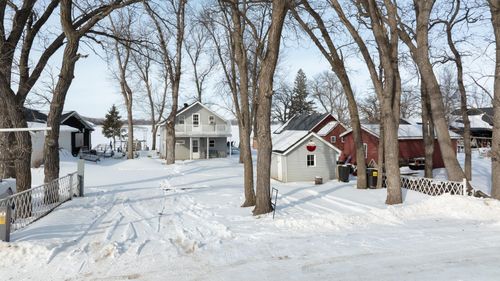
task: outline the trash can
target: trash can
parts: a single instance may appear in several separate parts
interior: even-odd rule
[[[323,184],[323,178],[319,176],[316,176],[315,179],[315,184],[318,185]]]
[[[344,182],[349,182],[350,167],[345,165],[339,165],[338,168],[338,180]]]
[[[378,171],[377,169],[373,168],[367,168],[367,187],[372,189],[377,187]]]

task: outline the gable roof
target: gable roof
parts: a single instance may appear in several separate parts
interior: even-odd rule
[[[320,136],[325,136],[327,135],[338,126],[342,126],[345,129],[347,129],[345,125],[338,121],[332,121],[328,123],[316,133]]]
[[[282,132],[287,130],[304,131],[309,131],[311,130],[327,117],[331,115],[327,113],[323,114],[317,113],[313,113],[311,114],[301,114],[295,115],[290,119],[282,126],[274,132],[278,134]]]
[[[340,155],[341,151],[336,147],[326,141],[317,134],[313,132],[301,131],[295,131],[287,130],[280,134],[275,134],[272,140],[273,144],[273,152],[281,154],[286,155],[288,154],[305,141],[311,137],[315,138],[322,142],[334,150]]]
[[[202,103],[198,101],[196,101],[189,105],[184,107],[178,110],[177,115],[175,116],[180,116],[178,115],[184,112],[198,104],[213,114],[227,123],[228,121],[223,117],[218,114],[214,111],[212,110]],[[162,122],[165,123],[166,121]]]
[[[93,126],[90,124],[75,111],[69,111],[71,112],[63,113],[61,116],[60,120],[60,124],[62,124],[69,119],[69,118],[74,117],[81,122],[84,127],[89,130],[94,130]]]
[[[407,124],[409,125],[400,124],[398,130],[398,140],[419,139],[423,139],[422,126],[417,124]],[[380,126],[377,124],[362,124],[361,129],[379,139],[380,133]],[[457,134],[449,131],[451,139],[458,139],[461,137]],[[343,137],[348,134],[352,132],[352,129],[349,130],[341,134],[340,137]]]

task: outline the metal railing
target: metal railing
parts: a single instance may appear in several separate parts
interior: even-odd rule
[[[81,196],[81,191],[80,184],[81,180],[77,172],[75,172],[48,183],[17,193],[0,200],[0,210],[4,210],[11,209],[10,228],[11,232],[21,229],[44,216],[63,203],[72,199],[73,196]]]
[[[198,133],[217,134],[225,134],[230,133],[230,126],[229,126],[225,124],[199,124],[196,128],[195,126],[194,128],[192,124],[177,124],[176,123],[175,128],[176,133],[185,133],[194,134]]]
[[[447,193],[454,195],[467,195],[467,183],[465,179],[461,182],[434,179],[430,178],[419,177],[405,176],[400,177],[401,188],[403,188],[423,193],[428,195],[435,196],[441,195]],[[387,180],[385,177],[384,182],[385,186],[387,186]]]

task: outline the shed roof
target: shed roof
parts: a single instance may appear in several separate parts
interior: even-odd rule
[[[272,136],[273,151],[282,153],[289,149],[292,146],[299,141],[308,134],[308,131],[304,131],[286,130],[279,134],[274,134],[273,138]]]
[[[325,126],[319,130],[317,134],[320,136],[325,136],[329,134],[329,133],[340,123],[336,121],[332,121],[328,123]]]

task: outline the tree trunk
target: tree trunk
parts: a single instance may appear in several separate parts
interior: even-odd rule
[[[15,148],[15,137],[13,133],[0,133],[0,179],[11,178],[15,178],[14,160],[13,152]],[[4,100],[0,98],[0,128],[11,128],[12,126],[10,120]]]
[[[151,150],[156,150],[156,137],[158,129],[158,126],[154,123],[153,122],[152,129],[152,146]]]
[[[244,188],[245,200],[241,207],[248,207],[256,205],[256,200],[254,188],[253,175],[253,163],[251,151],[250,134],[250,126],[239,127],[242,132],[240,142],[240,155],[243,155],[244,175]]]
[[[127,149],[127,159],[134,159],[134,149],[135,151],[134,142],[133,126],[133,122],[132,101],[133,103],[132,95],[129,95],[126,106],[127,108],[127,126],[128,130]]]
[[[495,35],[496,49],[496,61],[494,87],[494,97],[493,102],[494,112],[492,144],[492,168],[491,172],[492,180],[492,197],[496,199],[500,199],[500,0],[489,0],[489,4],[492,18],[491,19]]]
[[[166,163],[167,165],[174,164],[175,162],[175,119],[173,119],[169,117],[167,120],[166,125]]]
[[[402,195],[400,185],[399,153],[398,131],[399,111],[396,117],[391,107],[392,99],[388,95],[384,95],[384,99],[382,103],[382,116],[384,128],[384,151],[385,165],[387,180],[387,193],[386,204],[397,204],[402,203]]]
[[[422,115],[422,128],[424,144],[425,154],[425,165],[424,176],[427,178],[433,178],[433,161],[434,147],[435,137],[433,121],[431,112],[430,99],[428,94],[426,88],[424,80],[421,80],[421,93]]]
[[[378,168],[377,187],[375,188],[379,189],[383,187],[384,181],[384,172],[385,166],[384,161],[385,163],[384,156],[384,146],[385,132],[383,123],[380,119],[379,121],[380,131],[379,135],[378,152],[378,160],[377,164]]]
[[[272,5],[271,23],[265,56],[262,62],[262,68],[259,77],[259,105],[257,111],[257,140],[258,144],[257,169],[256,204],[252,214],[257,215],[268,213],[272,211],[270,192],[270,178],[271,158],[272,148],[271,131],[270,127],[271,123],[271,114],[273,87],[273,79],[279,54],[283,24],[288,8],[288,0],[273,0]]]
[[[441,152],[448,176],[448,179],[452,181],[461,181],[465,176],[456,157],[456,152],[453,148],[449,132],[449,128],[445,116],[443,100],[440,87],[432,67],[429,56],[428,31],[430,16],[434,1],[414,1],[417,15],[417,47],[415,60],[427,89],[428,94],[429,92],[432,115]]]

